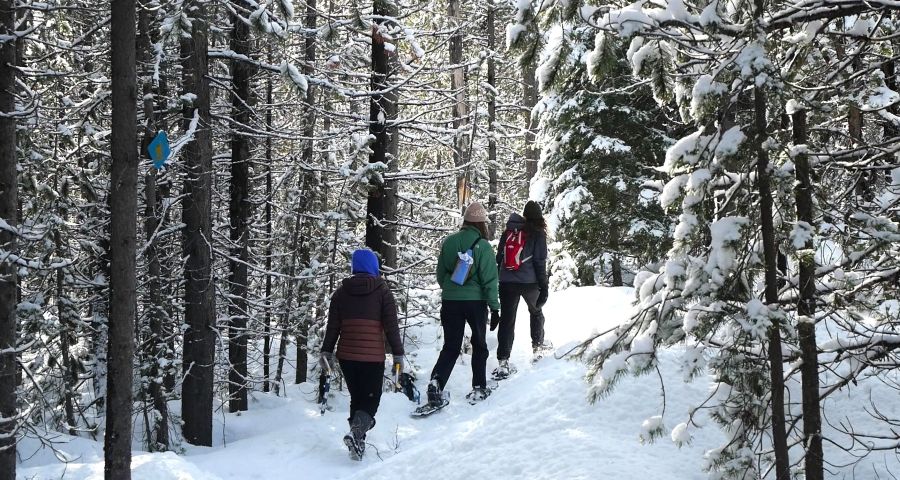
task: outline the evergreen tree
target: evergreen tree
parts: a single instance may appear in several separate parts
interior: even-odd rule
[[[659,162],[659,153],[666,145],[665,129],[670,123],[653,101],[649,87],[632,87],[634,81],[624,62],[624,49],[617,40],[586,26],[565,24],[553,30],[538,72],[541,77],[544,95],[539,108],[542,152],[539,179],[532,185],[532,195],[542,199],[549,214],[550,225],[571,255],[578,261],[581,284],[610,283],[618,287],[630,281],[637,269],[661,259],[670,242],[669,222],[656,200],[657,192],[652,189],[660,175],[655,169]],[[599,47],[588,55],[588,47],[596,43]]]

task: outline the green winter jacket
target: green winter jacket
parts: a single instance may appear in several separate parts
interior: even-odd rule
[[[498,271],[493,250],[488,241],[482,238],[473,249],[474,263],[468,280],[461,286],[452,282],[451,277],[458,261],[458,253],[463,252],[470,248],[480,234],[476,228],[471,226],[465,226],[458,232],[447,237],[442,244],[437,266],[437,280],[442,289],[442,300],[479,300],[486,301],[491,310],[499,310],[500,306],[498,294]]]

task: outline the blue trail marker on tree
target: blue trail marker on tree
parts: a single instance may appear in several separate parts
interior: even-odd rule
[[[148,146],[148,153],[153,162],[153,166],[158,170],[164,166],[171,152],[166,132],[164,131],[159,131],[157,135]]]

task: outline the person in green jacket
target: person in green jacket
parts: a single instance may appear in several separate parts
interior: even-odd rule
[[[490,394],[486,381],[486,364],[489,353],[486,342],[487,318],[489,309],[493,318],[499,320],[498,271],[495,261],[495,254],[487,238],[487,212],[481,204],[474,202],[465,210],[463,227],[459,231],[449,236],[443,241],[437,267],[437,279],[442,291],[442,305],[440,315],[444,336],[444,344],[431,375],[427,391],[429,404],[435,406],[445,405],[447,401],[443,391],[460,353],[466,324],[470,326],[472,333],[472,381],[473,391],[466,396],[472,402],[481,401]],[[454,282],[452,277],[461,253],[465,254],[471,248],[473,260],[468,277],[461,285]]]

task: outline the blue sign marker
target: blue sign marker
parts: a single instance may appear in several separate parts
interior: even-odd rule
[[[171,152],[166,132],[160,130],[156,137],[151,142],[148,147],[148,152],[150,157],[153,161],[153,166],[158,170],[164,166]]]

